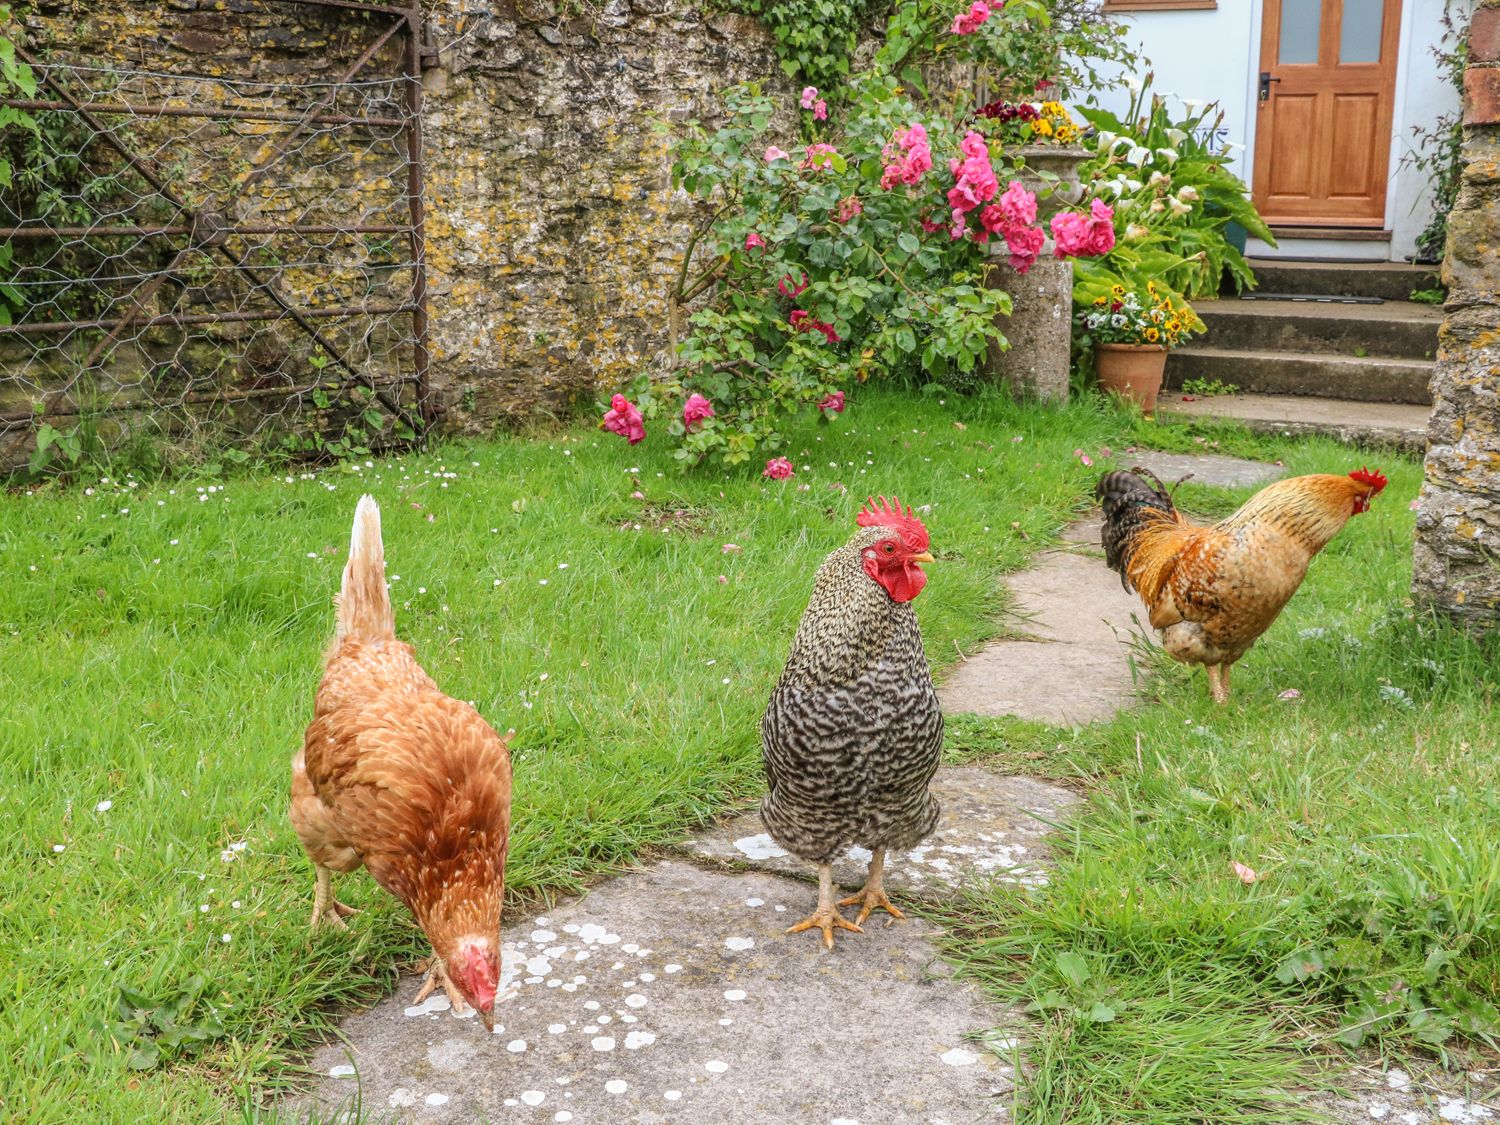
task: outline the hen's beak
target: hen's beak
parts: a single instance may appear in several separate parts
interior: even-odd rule
[[[911,556],[911,561],[917,563],[932,563],[936,561],[932,554],[926,551]]]
[[[495,1018],[492,1006],[489,1010],[480,1010],[479,1015],[485,1025],[488,1032],[493,1033],[495,1028]]]

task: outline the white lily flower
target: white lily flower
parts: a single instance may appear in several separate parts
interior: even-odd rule
[[[1155,151],[1167,162],[1169,166],[1174,165],[1178,158],[1178,154],[1175,150],[1166,148],[1160,148]]]
[[[1187,185],[1180,189],[1177,194],[1177,198],[1186,203],[1192,203],[1200,200],[1200,194],[1196,188],[1191,185]]]
[[[1148,182],[1153,188],[1170,185],[1170,177],[1161,171],[1154,171]]]
[[[1125,180],[1125,184],[1129,191],[1133,192],[1137,192],[1141,190],[1144,185],[1138,180],[1129,179]]]
[[[1180,145],[1187,140],[1188,135],[1185,131],[1175,128],[1170,128],[1165,131],[1167,136],[1174,145]]]
[[[1132,94],[1138,94],[1142,89],[1142,85],[1139,79],[1132,76],[1126,76],[1124,79],[1125,84]]]
[[[1174,214],[1179,215],[1185,215],[1190,213],[1192,209],[1191,205],[1182,202],[1176,198],[1170,198],[1168,202]]]
[[[1117,139],[1117,135],[1111,132],[1106,131],[1100,133],[1098,139],[1097,151],[1102,154],[1113,150],[1114,143]]]
[[[1182,103],[1190,112],[1194,112],[1206,104],[1204,101],[1190,98],[1180,98]]]
[[[1138,224],[1132,223],[1127,225],[1125,234],[1125,238],[1130,241],[1138,240],[1146,237],[1149,233],[1148,227]]]
[[[1127,161],[1134,166],[1141,169],[1145,164],[1151,162],[1152,158],[1151,152],[1148,148],[1142,147],[1132,147],[1127,156]]]

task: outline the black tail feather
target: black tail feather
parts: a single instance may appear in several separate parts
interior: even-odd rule
[[[1136,467],[1129,471],[1119,470],[1106,473],[1096,485],[1095,495],[1102,505],[1104,518],[1101,539],[1108,566],[1119,574],[1123,588],[1131,589],[1126,574],[1135,533],[1148,520],[1147,511],[1157,511],[1175,519],[1176,512],[1170,495],[1158,477],[1147,469]]]

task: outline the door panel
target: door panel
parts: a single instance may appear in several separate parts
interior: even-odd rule
[[[1400,0],[1264,0],[1261,58],[1262,84],[1258,111],[1253,193],[1256,205],[1269,223],[1284,225],[1380,227],[1384,220],[1399,29]]]

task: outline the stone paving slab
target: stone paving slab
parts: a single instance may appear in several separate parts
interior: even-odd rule
[[[700,1122],[716,1125],[890,1125],[894,1123],[965,1125],[1009,1120],[1020,1014],[989,1003],[974,986],[955,980],[933,946],[934,928],[917,919],[888,924],[872,917],[863,934],[843,933],[830,953],[815,934],[784,935],[783,929],[812,910],[814,888],[767,872],[717,873],[682,860],[666,860],[644,871],[607,881],[584,897],[506,929],[504,986],[511,994],[497,1006],[494,1035],[476,1018],[456,1019],[443,995],[411,1007],[417,979],[404,978],[396,996],[345,1022],[348,1044],[329,1044],[313,1056],[314,1100],[332,1108],[358,1091],[370,1119],[428,1123],[491,1122],[600,1124]]]
[[[1135,692],[1127,646],[1134,638],[1149,637],[1144,606],[1105,565],[1099,544],[1100,521],[1097,517],[1072,524],[1063,534],[1066,547],[1041,553],[1031,568],[1006,577],[1016,630],[1029,638],[994,641],[951,670],[938,691],[946,712],[993,716],[1014,716],[1061,726],[1107,720],[1134,702]],[[1118,454],[1114,463],[1123,468],[1141,466],[1157,474],[1169,487],[1189,473],[1192,483],[1236,487],[1268,483],[1283,474],[1280,466],[1217,455],[1186,455],[1146,451]]]
[[[936,831],[911,851],[889,855],[884,878],[887,889],[922,895],[940,894],[976,875],[1029,885],[1045,885],[1047,852],[1042,838],[1078,798],[1073,792],[1024,777],[1001,776],[977,767],[944,767],[935,775],[931,788],[943,808]],[[737,867],[746,867],[807,879],[815,877],[815,867],[776,846],[754,811],[691,838],[683,847],[693,856]],[[855,846],[834,862],[834,875],[840,884],[854,889],[862,885],[871,853]],[[812,904],[811,892],[802,896]]]
[[[1372,1054],[1359,1066],[1337,1069],[1331,1077],[1344,1089],[1338,1093],[1315,1091],[1304,1100],[1336,1125],[1493,1125],[1500,1117],[1496,1104],[1477,1099],[1476,1089],[1492,1095],[1496,1084],[1493,1074],[1466,1075],[1442,1070],[1430,1062],[1415,1061],[1387,1064]]]
[[[1237,394],[1204,398],[1163,391],[1158,399],[1158,411],[1164,415],[1240,422],[1253,431],[1287,436],[1321,434],[1349,444],[1366,445],[1391,445],[1418,456],[1424,453],[1431,407],[1394,403],[1372,403],[1289,395]]]

